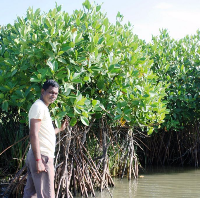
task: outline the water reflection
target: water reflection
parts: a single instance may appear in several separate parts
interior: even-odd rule
[[[114,178],[115,187],[110,189],[113,198],[119,198],[200,198],[200,169],[190,168],[166,167],[164,168],[148,168],[144,171],[140,170],[139,175],[140,177],[136,180],[132,179],[129,182],[127,178],[119,179],[121,178]],[[97,198],[109,198],[111,197],[108,191],[105,189],[102,193],[98,192],[95,192]],[[0,199],[2,194],[3,191],[0,191]],[[6,190],[7,184],[6,187],[1,188]]]
[[[149,168],[144,171],[140,171],[140,178],[137,180],[130,180],[129,182],[127,178],[122,179],[114,178],[115,186],[114,188],[111,188],[111,193],[114,198],[173,198],[196,198],[200,197],[200,189],[199,191],[200,186],[199,181],[200,183],[200,169],[188,168],[171,168],[164,167],[166,168]],[[101,193],[96,192],[96,197],[101,198],[110,198],[110,194],[105,190]]]

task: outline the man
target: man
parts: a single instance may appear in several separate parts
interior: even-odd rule
[[[47,80],[43,85],[41,91],[41,95],[40,99],[36,100],[34,104],[31,107],[29,111],[29,117],[30,139],[31,146],[27,156],[26,163],[28,170],[28,176],[26,185],[24,191],[24,198],[31,198],[35,197],[40,198],[54,198],[54,168],[53,161],[55,149],[55,139],[56,139],[55,135],[61,131],[65,130],[68,123],[66,119],[59,130],[59,128],[54,129],[50,115],[49,111],[48,106],[55,101],[58,95],[59,86],[57,82],[53,80]]]

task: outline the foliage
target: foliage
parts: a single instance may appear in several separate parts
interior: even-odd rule
[[[166,115],[164,126],[169,130],[171,128],[175,130],[186,127],[185,126],[194,124],[194,122],[200,118],[200,111],[199,102],[200,98],[199,94],[200,82],[200,60],[199,62],[200,54],[200,47],[199,43],[200,35],[200,31],[197,31],[197,34],[192,36],[187,36],[179,40],[175,40],[171,38],[166,30],[161,30],[160,36],[152,37],[152,42],[148,44],[146,49],[148,53],[154,61],[152,68],[159,78],[158,80],[167,82],[168,86],[166,90],[167,95],[166,98],[167,102],[167,107],[170,111],[168,115]]]
[[[107,154],[109,158],[109,166],[113,174],[120,173],[133,164],[137,167],[138,163],[134,146],[138,144],[137,140],[144,132],[150,134],[157,128],[163,127],[165,131],[177,130],[194,125],[199,118],[199,90],[200,84],[199,59],[200,49],[199,45],[200,31],[194,36],[187,36],[179,41],[171,38],[166,30],[162,30],[159,36],[153,37],[150,43],[141,40],[133,33],[132,24],[122,24],[123,16],[118,12],[115,24],[111,24],[105,14],[101,13],[101,5],[93,5],[87,0],[83,4],[83,10],[75,10],[71,16],[62,10],[58,5],[47,13],[42,13],[39,8],[35,12],[30,7],[25,18],[18,17],[13,26],[9,24],[0,28],[0,94],[1,112],[0,125],[3,141],[8,141],[7,145],[2,146],[1,152],[11,144],[16,142],[17,151],[10,149],[12,157],[20,157],[18,162],[10,165],[20,165],[27,145],[27,140],[22,141],[23,149],[18,141],[25,135],[25,130],[19,128],[27,127],[27,113],[33,102],[39,97],[42,84],[46,79],[55,79],[60,85],[60,93],[56,102],[52,104],[50,110],[57,127],[66,115],[70,117],[70,128],[75,137],[72,143],[77,145],[77,159],[79,155],[80,146],[78,142],[81,134],[87,134],[87,140],[86,145],[92,158],[102,161],[102,171],[107,173]],[[187,134],[176,132],[174,138],[170,131],[164,135],[162,128],[153,137],[160,139],[150,151],[153,156],[149,159],[151,161],[155,154],[159,158],[162,145],[164,146],[164,160],[160,163],[164,164],[169,147],[173,150],[169,157],[176,155],[190,155],[190,151],[196,156],[198,145],[198,131],[193,131],[194,134]],[[181,152],[180,140],[186,136],[188,140],[187,154]],[[177,139],[174,147],[170,147],[170,138]],[[164,145],[163,137],[169,134],[168,144]],[[124,126],[125,132],[118,134],[119,126]],[[136,137],[136,132],[128,132],[130,128],[141,134]],[[67,148],[69,152],[70,140],[64,152],[66,157]],[[69,168],[64,164],[62,173]],[[102,118],[106,126],[98,123]],[[10,130],[3,128],[9,126],[13,122]],[[63,145],[58,144],[58,153]],[[66,146],[65,136],[61,140]],[[20,121],[26,125],[14,123]],[[9,140],[5,140],[9,131]],[[6,162],[10,158],[6,153],[6,158]],[[177,148],[179,154],[174,153]],[[153,141],[148,147],[154,145]],[[95,120],[97,125],[92,125]],[[85,126],[89,126],[88,130]],[[156,148],[160,148],[158,152]]]
[[[17,169],[21,167],[24,163],[23,159],[28,148],[27,146],[28,144],[27,136],[28,134],[28,127],[23,124],[19,123],[20,119],[20,117],[16,110],[13,109],[12,112],[8,113],[4,112],[1,111],[0,116],[0,135],[1,139],[0,148],[0,175],[5,176],[5,174],[13,173],[17,171]]]
[[[92,117],[98,118],[108,114],[111,124],[115,125],[127,123],[132,126],[148,127],[149,134],[153,131],[153,126],[162,123],[165,117],[166,111],[166,106],[162,100],[165,95],[165,84],[161,81],[157,81],[157,77],[151,69],[153,63],[142,49],[142,43],[132,31],[132,27],[130,23],[122,25],[122,16],[118,12],[116,25],[111,24],[105,14],[100,11],[101,5],[93,5],[87,0],[83,4],[83,10],[75,10],[72,15],[60,10],[61,6],[56,5],[56,8],[42,15],[39,8],[34,12],[30,7],[27,11],[26,18],[18,17],[13,26],[10,24],[0,29],[0,66],[1,72],[0,85],[0,100],[3,110],[8,111],[13,107],[17,107],[18,111],[25,121],[27,120],[27,113],[31,105],[39,96],[42,83],[47,79],[55,79],[61,85],[59,98],[51,107],[51,111],[57,126],[60,126],[60,121],[66,114],[71,118],[70,125],[73,126],[80,121],[85,125],[88,126]]]

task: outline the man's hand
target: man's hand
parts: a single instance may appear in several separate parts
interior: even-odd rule
[[[64,131],[69,124],[68,118],[66,118],[63,123],[62,122],[61,128],[55,128],[55,134],[60,133],[58,132]]]
[[[43,163],[41,159],[37,161],[36,162],[36,169],[37,173],[43,172],[47,172],[46,168],[45,170],[45,165]]]
[[[67,117],[62,124],[60,130],[63,131],[65,130],[69,123]]]

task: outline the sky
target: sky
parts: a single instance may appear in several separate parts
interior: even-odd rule
[[[200,0],[90,0],[91,3],[95,2],[101,5],[102,3],[102,7],[101,12],[106,13],[108,18],[111,23],[115,23],[118,11],[124,16],[123,21],[125,23],[130,22],[133,26],[133,32],[138,35],[138,37],[145,40],[150,43],[153,34],[155,36],[159,35],[159,29],[167,29],[170,36],[175,39],[181,39],[187,35],[191,35],[196,34],[197,29],[200,29]],[[31,7],[35,10],[38,8],[40,8],[42,12],[47,12],[51,9],[55,9],[56,1],[58,5],[62,5],[62,10],[71,14],[77,9],[82,9],[82,4],[85,0],[0,0],[0,24],[1,26],[5,25],[9,23],[13,24],[17,17],[17,16],[24,17],[26,16],[26,12],[29,7]]]

